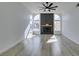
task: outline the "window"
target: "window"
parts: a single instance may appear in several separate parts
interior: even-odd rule
[[[59,15],[55,14],[54,15],[54,31],[61,31],[61,19]]]

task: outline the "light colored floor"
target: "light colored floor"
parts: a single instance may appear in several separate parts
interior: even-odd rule
[[[33,35],[29,37],[27,38],[29,39],[24,40],[22,43],[24,44],[24,48],[16,55],[19,56],[78,56],[79,54],[79,45],[76,44],[70,40],[65,37],[61,35],[53,35],[55,36],[51,35]]]

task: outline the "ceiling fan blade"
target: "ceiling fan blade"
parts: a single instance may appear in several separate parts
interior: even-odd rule
[[[53,10],[57,10],[55,9],[50,9]]]
[[[79,6],[79,2],[76,6],[77,8]]]
[[[59,6],[53,6],[55,7],[50,7],[53,8],[57,8]]]
[[[53,4],[54,3],[49,3],[51,4],[47,7],[51,7]]]
[[[47,10],[43,9],[39,9],[39,10],[43,10],[45,12]]]
[[[45,7],[46,7],[44,3],[41,4]]]
[[[59,6],[54,6],[54,8],[57,8]]]

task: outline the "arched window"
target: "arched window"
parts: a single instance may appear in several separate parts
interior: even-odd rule
[[[54,14],[54,20],[60,20],[60,16],[56,14]]]
[[[54,30],[55,34],[60,34],[61,28],[61,20],[60,15],[56,14],[54,14]]]
[[[35,16],[34,19],[35,20],[40,20],[40,15],[39,14]]]
[[[40,34],[40,14],[36,14],[38,15],[35,15],[33,22],[33,33],[38,34],[36,33]]]

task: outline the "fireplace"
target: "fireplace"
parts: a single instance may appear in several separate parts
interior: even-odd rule
[[[41,34],[54,34],[54,17],[53,13],[41,13],[40,18],[41,19],[40,23],[41,25],[40,26]]]
[[[40,33],[45,34],[52,34],[52,28],[48,26],[44,26],[46,27],[42,27],[42,32]]]

